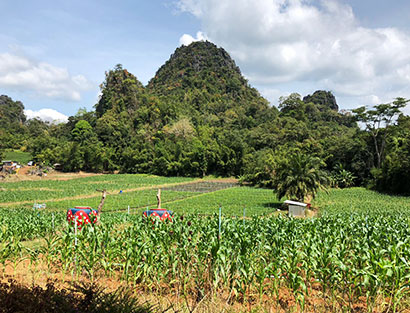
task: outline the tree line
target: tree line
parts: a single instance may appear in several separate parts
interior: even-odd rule
[[[370,108],[363,107],[350,111],[340,111],[332,92],[320,91],[304,97],[296,93],[280,98],[279,107],[271,106],[243,77],[234,62],[225,51],[208,42],[198,42],[177,49],[170,59],[157,72],[154,78],[144,87],[135,76],[119,65],[107,72],[105,80],[101,85],[101,97],[91,111],[81,109],[65,123],[54,125],[35,119],[26,120],[23,104],[6,96],[0,96],[0,122],[1,150],[10,148],[28,150],[38,162],[46,164],[61,163],[64,171],[147,173],[169,176],[201,176],[211,175],[240,177],[241,181],[260,186],[280,188],[290,176],[310,177],[306,169],[316,169],[316,179],[340,188],[352,186],[367,185],[381,191],[410,194],[410,117],[401,112],[408,100],[401,98]]]

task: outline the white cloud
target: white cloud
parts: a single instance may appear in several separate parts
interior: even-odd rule
[[[73,101],[77,101],[81,100],[81,93],[86,90],[90,89],[91,85],[89,81],[82,75],[71,76],[66,68],[60,68],[44,62],[37,62],[32,60],[25,56],[19,54],[3,53],[0,56],[0,87],[10,89],[17,90],[51,98]]]
[[[208,39],[203,33],[199,31],[196,35],[196,38],[192,37],[191,35],[187,34],[182,35],[179,40],[181,46],[182,45],[186,45],[186,46],[192,43],[192,42],[199,41],[203,41]]]
[[[53,109],[41,109],[38,111],[28,110],[24,110],[24,112],[28,119],[38,118],[44,121],[46,121],[52,123],[66,123],[68,120],[68,116],[65,115]]]
[[[358,101],[371,101],[387,98],[391,102],[396,96],[410,97],[410,35],[396,28],[368,28],[361,26],[351,7],[336,0],[223,0],[179,0],[178,5],[179,10],[189,13],[200,19],[203,33],[212,41],[226,49],[237,62],[251,83],[265,90],[272,88],[275,95],[280,85],[294,84],[307,90],[324,89],[332,90],[338,97],[354,97],[357,101],[357,105],[364,105]],[[296,88],[295,92],[302,92]]]

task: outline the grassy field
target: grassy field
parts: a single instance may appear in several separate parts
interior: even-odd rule
[[[410,214],[410,197],[392,196],[365,189],[366,188],[356,187],[355,188],[341,189],[332,189],[327,192],[320,192],[311,204],[319,209],[322,214],[336,214],[344,212],[351,213],[378,213],[382,212],[389,214],[397,211],[406,214]]]
[[[105,189],[109,192],[105,205],[105,211],[125,211],[129,205],[136,212],[140,212],[147,207],[156,207],[156,195],[158,187],[162,189],[162,199],[163,207],[170,209],[180,214],[192,213],[211,214],[217,212],[221,205],[224,214],[242,216],[244,208],[247,215],[262,215],[272,213],[280,206],[281,202],[277,200],[272,190],[238,186],[229,180],[222,180],[200,179],[177,177],[163,177],[148,175],[133,175],[129,174],[119,175],[100,175],[64,180],[53,180],[43,179],[22,181],[0,182],[0,207],[17,208],[25,207],[30,209],[35,202],[40,203],[46,203],[48,210],[65,210],[70,207],[77,206],[87,206],[96,207],[100,200],[100,194],[97,190]],[[410,201],[405,197],[388,196],[361,188],[352,188],[348,189],[333,189],[328,192],[320,192],[311,204],[318,209],[320,214],[329,214],[349,211],[354,212],[361,212],[405,210],[410,210]]]
[[[9,151],[6,151],[5,153],[4,160],[9,160],[17,162],[24,165],[28,163],[31,159],[32,161],[32,156],[30,153],[21,151],[19,150],[13,150]]]
[[[145,175],[100,175],[63,181],[42,180],[0,183],[1,208],[0,213],[0,266],[9,275],[4,278],[19,278],[27,283],[44,282],[47,277],[63,284],[67,276],[73,282],[96,281],[106,282],[116,288],[122,284],[144,292],[150,299],[175,300],[175,311],[188,312],[198,305],[197,312],[222,311],[231,312],[250,311],[250,307],[256,307],[253,312],[303,312],[405,312],[410,306],[410,198],[384,195],[362,188],[336,189],[319,193],[312,203],[316,214],[314,218],[294,219],[272,214],[280,205],[272,190],[238,186],[233,180],[213,179],[169,178]],[[109,192],[99,226],[95,228],[85,228],[77,234],[64,222],[67,208],[79,205],[97,206],[100,198],[97,188],[107,188]],[[147,207],[155,207],[157,188],[162,188],[162,206],[176,212],[175,223],[152,222],[143,218],[140,213]],[[30,208],[33,200],[40,198],[47,204],[47,209],[35,211]],[[222,220],[218,218],[218,207],[222,207]],[[128,206],[132,207],[131,214],[125,213]],[[242,218],[244,208],[247,219]],[[163,302],[162,310],[168,308]],[[78,243],[73,245],[76,236]]]
[[[0,207],[5,206],[10,207],[18,207],[31,204],[34,202],[54,202],[62,200],[77,199],[80,203],[84,199],[96,197],[101,194],[97,190],[106,189],[109,194],[114,195],[119,194],[121,190],[124,194],[141,189],[157,188],[170,185],[193,181],[195,179],[189,178],[175,177],[171,178],[146,175],[116,175],[100,175],[80,178],[67,180],[51,180],[47,179],[6,182],[0,182]],[[127,204],[132,206],[132,203]]]
[[[281,205],[275,198],[272,190],[238,186],[227,189],[206,193],[191,196],[184,199],[177,200],[170,203],[166,203],[164,207],[172,210],[179,214],[194,213],[208,214],[217,213],[221,206],[223,214],[238,216],[242,216],[245,208],[245,215],[260,215],[272,213]]]
[[[272,190],[247,187],[240,187],[229,180],[210,180],[176,177],[170,178],[146,175],[100,175],[68,180],[45,180],[4,182],[0,182],[0,207],[17,208],[30,208],[35,203],[45,203],[48,210],[64,210],[76,206],[86,206],[97,207],[102,195],[96,189],[105,189],[109,192],[104,207],[104,211],[125,211],[129,205],[133,212],[141,212],[148,207],[151,208],[155,207],[157,202],[156,195],[158,188],[162,189],[161,195],[163,207],[180,214],[194,213],[211,214],[218,211],[221,205],[224,214],[243,216],[244,208],[247,215],[273,213],[279,205],[273,194]]]

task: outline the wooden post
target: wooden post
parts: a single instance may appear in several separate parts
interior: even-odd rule
[[[160,209],[161,209],[161,189],[158,189],[158,192],[156,198],[157,196],[157,208]]]
[[[96,191],[102,192],[102,197],[99,205],[98,206],[97,212],[98,216],[99,216],[102,211],[102,208],[104,204],[105,199],[107,194],[105,189],[103,190],[98,190]]]

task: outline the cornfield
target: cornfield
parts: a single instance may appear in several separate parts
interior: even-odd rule
[[[226,303],[251,303],[256,299],[267,300],[281,308],[281,293],[286,290],[297,304],[299,309],[303,311],[312,297],[324,299],[328,310],[355,311],[357,303],[366,303],[366,311],[398,312],[405,310],[410,302],[410,203],[407,198],[382,195],[360,188],[337,190],[319,194],[312,205],[320,208],[314,218],[294,219],[275,212],[280,205],[270,190],[194,181],[188,179],[117,175],[111,185],[111,194],[107,199],[107,210],[103,211],[99,226],[88,225],[80,230],[74,228],[65,221],[66,208],[76,204],[97,206],[99,195],[94,195],[96,186],[107,186],[107,175],[78,180],[82,183],[74,191],[73,181],[53,183],[48,181],[7,183],[2,185],[3,202],[15,197],[22,199],[38,199],[38,194],[32,193],[21,195],[25,188],[37,190],[47,203],[47,209],[35,210],[14,205],[0,210],[0,273],[5,277],[6,269],[29,263],[29,271],[50,275],[57,272],[67,279],[82,282],[84,278],[92,283],[102,278],[109,278],[151,293],[188,297],[199,303],[203,298],[222,297]],[[163,187],[163,206],[177,213],[172,223],[143,218],[140,213],[147,207],[154,207],[156,190],[159,184]],[[133,205],[134,209],[127,215],[127,204]],[[217,213],[221,205],[223,214],[220,219]],[[57,189],[59,193],[52,193],[51,188]],[[109,212],[116,208],[123,212]],[[128,192],[117,193],[120,188]]]
[[[400,308],[400,300],[409,295],[410,267],[410,219],[404,212],[386,213],[379,211],[371,215],[361,213],[353,214],[324,214],[321,218],[305,219],[292,219],[280,217],[255,217],[243,220],[223,216],[220,234],[218,216],[199,217],[191,215],[177,217],[175,223],[163,223],[146,219],[138,215],[116,214],[106,214],[98,227],[88,226],[76,234],[72,227],[63,224],[58,234],[49,233],[45,237],[46,244],[38,249],[25,249],[21,242],[14,240],[8,241],[8,254],[3,251],[3,267],[6,259],[18,260],[27,257],[34,263],[46,260],[50,267],[61,268],[65,274],[76,276],[85,271],[91,281],[100,276],[114,277],[151,290],[171,289],[178,295],[190,294],[200,299],[209,294],[225,293],[233,301],[257,296],[278,299],[280,290],[284,288],[291,290],[302,308],[311,290],[319,290],[341,306],[352,307],[361,297],[365,297],[370,309],[380,298],[388,300],[386,304],[387,310],[395,311]],[[43,260],[37,258],[41,253]]]

